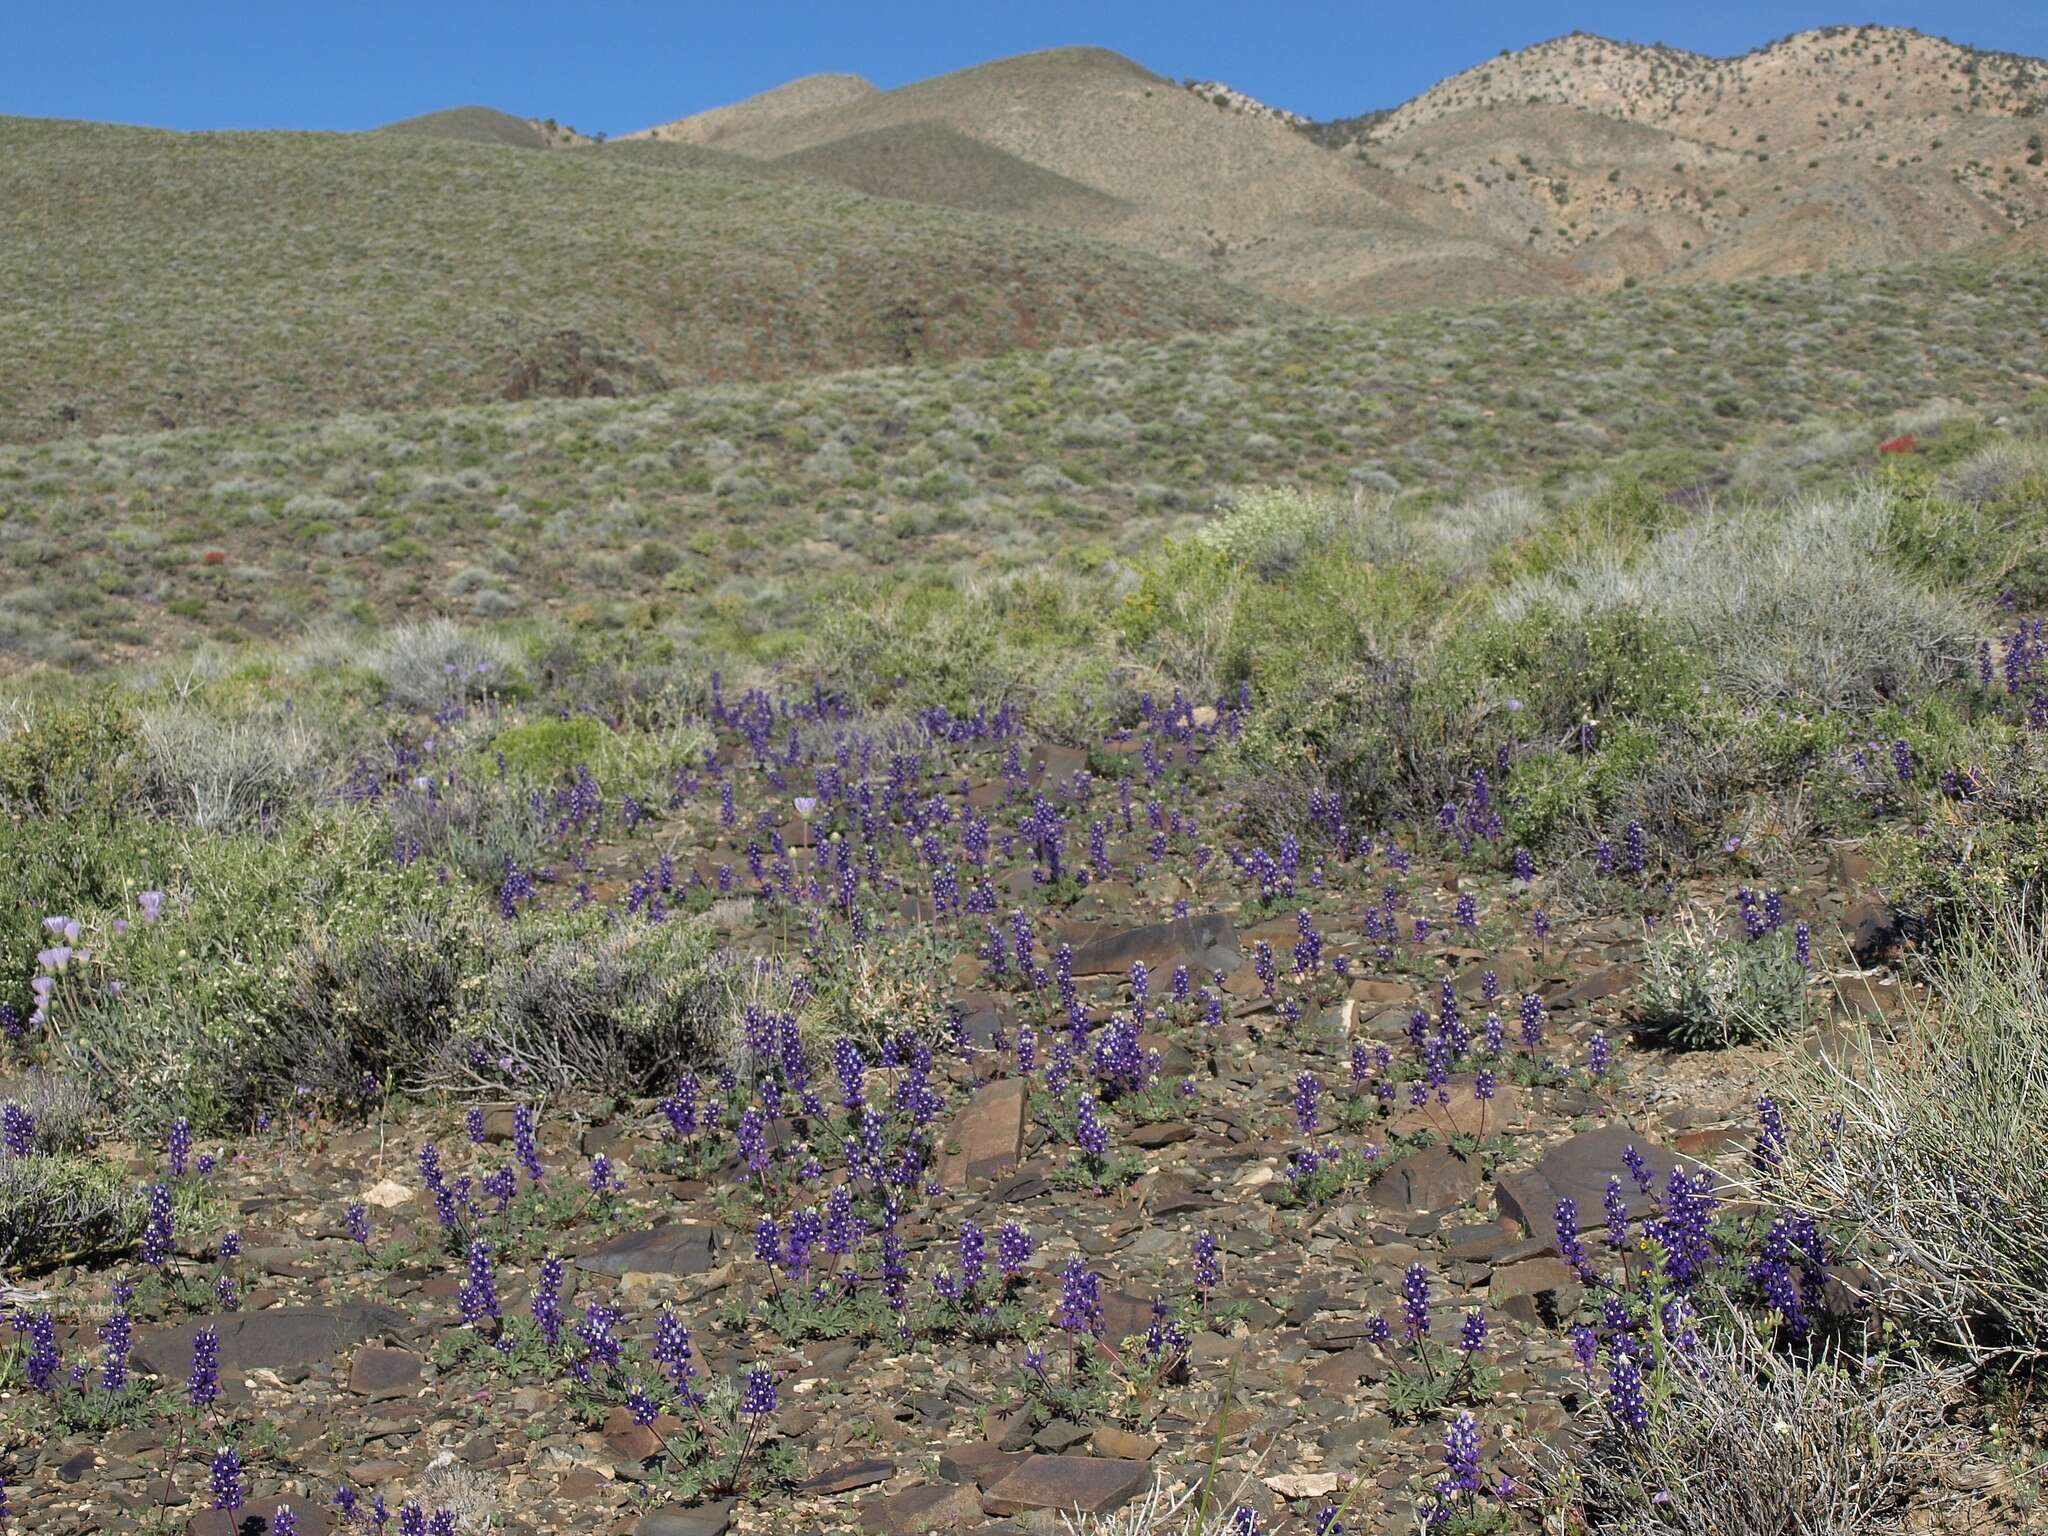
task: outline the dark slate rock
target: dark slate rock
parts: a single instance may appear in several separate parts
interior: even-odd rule
[[[1073,970],[1076,976],[1128,975],[1133,965],[1142,961],[1155,977],[1168,977],[1176,966],[1186,965],[1191,972],[1206,979],[1206,973],[1235,970],[1243,958],[1234,924],[1226,914],[1210,913],[1096,938],[1075,948]]]
[[[410,1396],[421,1382],[421,1357],[409,1350],[371,1346],[358,1350],[351,1364],[348,1386],[351,1392],[374,1401]]]
[[[403,1314],[376,1304],[346,1304],[322,1309],[282,1310],[192,1318],[171,1326],[145,1332],[132,1355],[137,1367],[148,1373],[182,1378],[190,1368],[194,1336],[201,1327],[211,1326],[219,1331],[221,1364],[225,1371],[275,1370],[281,1375],[331,1361],[340,1354],[372,1338],[404,1335],[410,1324]]]
[[[717,1235],[712,1227],[687,1224],[667,1224],[622,1236],[575,1260],[577,1269],[614,1276],[636,1273],[677,1276],[698,1274],[713,1267]]]
[[[644,1517],[634,1529],[634,1536],[724,1536],[729,1527],[735,1500],[725,1500],[695,1507],[663,1510]]]
[[[1122,1459],[1063,1455],[1033,1457],[988,1491],[981,1504],[986,1513],[998,1516],[1023,1513],[1037,1508],[1067,1513],[1107,1514],[1125,1505],[1145,1488],[1152,1476],[1148,1463]]]
[[[1463,1205],[1478,1186],[1482,1172],[1479,1164],[1439,1145],[1405,1157],[1384,1170],[1371,1184],[1366,1197],[1376,1208],[1393,1211],[1438,1211]]]
[[[922,1536],[926,1532],[957,1531],[979,1524],[982,1508],[980,1496],[972,1483],[919,1485],[865,1507],[862,1512],[862,1528],[874,1536]]]
[[[817,1495],[836,1495],[875,1485],[886,1481],[896,1473],[896,1464],[890,1461],[869,1459],[847,1463],[814,1476],[799,1485],[801,1491]]]

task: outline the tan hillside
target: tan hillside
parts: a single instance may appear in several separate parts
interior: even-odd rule
[[[467,106],[418,115],[371,131],[384,134],[435,138],[467,143],[492,144],[518,148],[543,149],[584,145],[593,140],[551,119],[520,118],[489,107]]]
[[[859,76],[827,73],[804,77],[740,101],[621,136],[626,141],[645,139],[712,145],[726,138],[767,127],[788,118],[807,115],[877,94],[877,87]]]
[[[885,92],[845,76],[814,77],[651,133],[689,133],[737,158],[904,201],[967,209],[1096,235],[1284,297],[1338,310],[1477,301],[1650,281],[1693,281],[1912,259],[1971,247],[2048,217],[2035,107],[2048,104],[2048,62],[1969,49],[1897,28],[1829,28],[1726,60],[1574,34],[1478,65],[1396,109],[1329,124],[1308,123],[1215,81],[1177,85],[1106,49],[1065,48],[1008,58]]]
[[[1078,229],[1099,230],[1123,220],[1132,211],[1128,203],[936,122],[920,121],[867,130],[766,162],[747,162],[741,155],[726,155],[735,162],[835,181],[870,195],[968,209]]]
[[[1574,35],[1469,70],[1363,127],[1353,150],[1422,193],[1475,221],[1493,237],[1562,262],[1576,281],[1727,278],[1899,260],[1967,248],[2048,216],[2048,179],[2037,162],[2038,130],[2023,112],[2048,98],[2048,63],[2006,55],[1985,55],[1924,35],[1891,29],[1843,28],[1801,34],[1736,60],[1722,60]]]
[[[1587,34],[1573,34],[1491,60],[1450,78],[1371,124],[1361,135],[1368,144],[1395,140],[1415,127],[1470,110],[1543,102],[1584,108],[1708,142],[1743,147],[1766,142],[1784,149],[1873,138],[1906,121],[2015,116],[2048,106],[2048,60],[1986,53],[1910,30],[1872,26],[1824,28],[1800,33],[1736,58],[1721,59],[1660,47],[1615,42]]]
[[[1224,109],[1106,49],[1064,48],[1010,58],[721,135],[718,147],[767,160],[816,165],[846,183],[940,205],[1014,210],[1011,215],[1087,231],[1293,299],[1370,305],[1383,287],[1408,288],[1407,273],[1442,258],[1444,237],[1473,234],[1455,281],[1435,294],[1443,302],[1556,289],[1521,253],[1477,237],[1453,210],[1427,220],[1404,208],[1368,169],[1321,148],[1277,118]],[[899,157],[907,134],[937,129],[998,151],[1003,162],[962,154],[929,157],[922,181],[892,176],[884,160]],[[1109,221],[1101,203],[1041,195],[1045,172],[1115,201],[1124,211]],[[1008,165],[1011,185],[1001,185],[998,164]]]
[[[1311,120],[1300,114],[1272,106],[1220,81],[1208,80],[1183,82],[1187,90],[1221,110],[1277,121],[1298,129],[1309,126]]]

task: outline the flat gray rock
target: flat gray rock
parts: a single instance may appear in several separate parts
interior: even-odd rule
[[[982,1506],[987,1514],[1001,1516],[1042,1509],[1065,1513],[1106,1514],[1122,1507],[1143,1490],[1153,1475],[1147,1463],[1133,1460],[1066,1455],[1046,1456],[1033,1456],[987,1491]]]
[[[192,1318],[164,1328],[148,1330],[138,1342],[133,1357],[138,1368],[155,1375],[183,1378],[190,1369],[194,1337],[201,1327],[213,1327],[219,1331],[221,1364],[224,1370],[270,1369],[281,1372],[334,1360],[340,1354],[373,1338],[403,1334],[410,1325],[405,1315],[375,1304],[348,1304],[320,1309],[270,1311]]]
[[[687,1224],[668,1224],[622,1236],[574,1260],[577,1269],[615,1276],[633,1273],[679,1276],[701,1273],[713,1267],[716,1240],[714,1228]]]
[[[1091,940],[1075,949],[1072,972],[1077,976],[1126,975],[1136,963],[1143,962],[1157,985],[1169,980],[1175,966],[1186,965],[1198,984],[1206,983],[1211,972],[1235,970],[1243,958],[1235,925],[1227,914],[1212,913],[1137,928]]]

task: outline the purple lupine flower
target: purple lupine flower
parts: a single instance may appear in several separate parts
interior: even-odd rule
[[[1641,1152],[1632,1143],[1625,1146],[1622,1155],[1625,1166],[1636,1183],[1640,1193],[1647,1194],[1652,1191],[1655,1181],[1654,1172]]]
[[[694,1385],[696,1370],[692,1353],[690,1332],[669,1308],[664,1308],[657,1318],[649,1355],[663,1370],[686,1407],[702,1400]]]
[[[1757,1102],[1758,1131],[1753,1153],[1753,1160],[1760,1169],[1779,1166],[1788,1145],[1787,1137],[1780,1109],[1773,1097],[1763,1096]]]
[[[268,1525],[267,1536],[299,1536],[299,1527],[297,1515],[291,1506],[280,1504],[274,1510]]]
[[[1634,1433],[1641,1434],[1647,1430],[1649,1423],[1649,1406],[1640,1369],[1632,1357],[1620,1349],[1610,1355],[1607,1407],[1612,1418]]]
[[[1024,1228],[1014,1222],[1003,1225],[998,1234],[997,1259],[999,1271],[1006,1280],[1018,1276],[1029,1263],[1035,1251],[1035,1242]]]
[[[1449,1498],[1477,1492],[1481,1486],[1480,1460],[1481,1456],[1481,1440],[1476,1422],[1470,1411],[1460,1411],[1445,1433],[1444,1459],[1446,1474],[1437,1487],[1440,1495]]]
[[[770,1162],[766,1139],[766,1123],[759,1108],[749,1107],[743,1115],[736,1132],[737,1143],[742,1158],[747,1168],[758,1177],[766,1175]]]
[[[1541,1046],[1544,1011],[1543,1000],[1539,994],[1531,993],[1525,995],[1520,1006],[1520,1039],[1523,1046],[1532,1049]]]
[[[489,1243],[476,1239],[469,1246],[467,1256],[467,1279],[458,1292],[458,1304],[464,1322],[472,1328],[480,1327],[486,1317],[495,1320],[502,1316],[498,1298]]]
[[[969,1220],[963,1223],[958,1242],[958,1248],[961,1283],[970,1291],[979,1285],[986,1272],[986,1239],[980,1228]]]
[[[1577,1201],[1570,1197],[1561,1197],[1557,1202],[1554,1213],[1554,1222],[1558,1247],[1561,1255],[1585,1283],[1592,1284],[1595,1276],[1579,1234]]]
[[[219,1395],[219,1354],[220,1340],[218,1330],[210,1326],[202,1326],[195,1332],[191,1367],[188,1378],[187,1395],[189,1404],[202,1409],[213,1403]]]
[[[660,1413],[654,1399],[648,1395],[641,1383],[636,1380],[628,1383],[624,1398],[624,1403],[634,1424],[644,1427],[653,1423]]]
[[[243,1506],[242,1471],[239,1455],[232,1446],[222,1446],[212,1455],[209,1478],[214,1510],[232,1513],[239,1511]]]
[[[573,1331],[586,1352],[572,1367],[579,1381],[588,1381],[592,1364],[609,1367],[618,1365],[624,1348],[613,1332],[621,1316],[618,1310],[596,1301],[587,1302],[584,1316]]]
[[[1319,1100],[1322,1085],[1312,1073],[1302,1072],[1296,1080],[1293,1108],[1298,1127],[1302,1136],[1312,1136],[1320,1125]]]
[[[1205,1302],[1221,1281],[1222,1268],[1219,1243],[1214,1233],[1205,1231],[1197,1237],[1193,1250],[1195,1279],[1197,1293]]]
[[[1610,1045],[1604,1032],[1596,1032],[1592,1040],[1589,1053],[1588,1068],[1590,1075],[1596,1078],[1603,1078],[1609,1069],[1610,1061]]]
[[[479,1107],[471,1107],[466,1111],[464,1119],[466,1135],[471,1144],[479,1146],[483,1145],[486,1139],[485,1118],[483,1110]]]
[[[184,1177],[188,1172],[193,1140],[193,1132],[189,1121],[181,1117],[174,1121],[168,1133],[167,1146],[167,1167],[171,1177]]]
[[[131,1316],[123,1304],[117,1306],[97,1333],[104,1347],[100,1384],[103,1391],[110,1394],[122,1392],[128,1381],[128,1359],[132,1338]]]
[[[1640,875],[1646,870],[1646,850],[1644,829],[1639,822],[1629,822],[1624,832],[1624,867],[1628,873]]]
[[[48,1310],[29,1316],[26,1329],[30,1343],[24,1363],[25,1376],[29,1386],[39,1392],[49,1391],[61,1367],[61,1354],[57,1343],[53,1316]]]
[[[545,1177],[545,1168],[539,1155],[537,1115],[529,1107],[516,1105],[513,1112],[513,1139],[514,1155],[531,1182],[540,1183]]]
[[[172,1192],[167,1184],[160,1182],[151,1186],[148,1196],[148,1210],[141,1239],[141,1260],[147,1265],[160,1269],[170,1260],[175,1240]]]
[[[531,1313],[550,1350],[558,1347],[565,1322],[561,1308],[561,1292],[566,1274],[566,1263],[562,1258],[552,1256],[543,1260],[530,1304]]]
[[[740,1408],[741,1414],[756,1418],[775,1413],[777,1406],[777,1393],[774,1374],[766,1368],[756,1367],[749,1372]]]
[[[1404,1328],[1404,1336],[1411,1342],[1419,1341],[1430,1333],[1430,1271],[1421,1262],[1407,1265],[1401,1287]]]
[[[782,1263],[782,1249],[779,1225],[772,1217],[764,1216],[757,1223],[754,1239],[754,1254],[757,1261],[772,1268],[780,1267]]]
[[[1474,1309],[1467,1313],[1461,1325],[1459,1348],[1468,1359],[1483,1351],[1488,1340],[1489,1326],[1482,1311]]]
[[[851,1189],[846,1185],[840,1184],[834,1188],[826,1203],[823,1239],[828,1253],[843,1258],[853,1252],[865,1234],[865,1223],[853,1214]]]
[[[1495,1075],[1491,1070],[1482,1069],[1475,1074],[1474,1091],[1475,1099],[1483,1103],[1492,1100],[1495,1095],[1497,1083]]]
[[[1574,1358],[1582,1371],[1590,1373],[1597,1362],[1599,1349],[1599,1337],[1596,1328],[1581,1324],[1573,1327],[1571,1331],[1572,1350]]]
[[[11,1156],[26,1157],[32,1151],[35,1128],[34,1115],[21,1105],[9,1101],[0,1111],[0,1141]]]
[[[1794,947],[1795,957],[1801,968],[1810,970],[1812,965],[1811,932],[1809,924],[1803,919],[1794,924]]]
[[[437,1145],[430,1142],[423,1146],[418,1157],[418,1165],[423,1185],[432,1196],[439,1225],[445,1229],[452,1229],[458,1225],[460,1218],[456,1195],[444,1176]]]
[[[360,1201],[347,1205],[344,1215],[344,1230],[347,1237],[362,1246],[367,1246],[370,1236],[366,1205]]]
[[[1611,1247],[1619,1251],[1625,1250],[1628,1240],[1628,1224],[1627,1203],[1619,1179],[1610,1175],[1602,1202],[1606,1217],[1607,1239]]]
[[[1081,1150],[1091,1158],[1100,1159],[1107,1153],[1110,1139],[1108,1129],[1098,1120],[1095,1100],[1091,1095],[1083,1094],[1078,1099],[1076,1109],[1076,1141]]]
[[[1713,1178],[1703,1170],[1696,1179],[1688,1177],[1682,1169],[1674,1166],[1668,1177],[1663,1220],[1659,1224],[1659,1235],[1665,1245],[1667,1276],[1677,1288],[1686,1289],[1704,1274],[1712,1261],[1709,1227],[1718,1202],[1712,1194]]]
[[[1054,1325],[1070,1333],[1087,1336],[1100,1334],[1104,1328],[1099,1278],[1086,1268],[1078,1257],[1068,1259],[1061,1272],[1061,1289],[1054,1313]]]
[[[600,1196],[611,1196],[623,1192],[626,1187],[623,1180],[616,1172],[608,1155],[602,1152],[593,1155],[587,1182],[590,1191]]]

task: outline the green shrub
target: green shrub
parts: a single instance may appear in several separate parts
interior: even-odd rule
[[[1634,998],[1638,1020],[1647,1033],[1685,1049],[1715,1049],[1789,1037],[1803,1025],[1806,1017],[1806,972],[1794,954],[1791,936],[1782,933],[1753,939],[1722,936],[1692,911],[1681,911],[1645,945],[1641,977]]]
[[[1546,610],[1568,623],[1631,610],[1651,614],[1680,649],[1699,660],[1703,678],[1744,702],[1861,714],[1921,696],[1967,677],[1977,644],[1978,618],[1961,598],[1902,572],[1883,551],[1893,498],[1876,490],[1787,509],[1723,515],[1661,533],[1630,561],[1594,545],[1547,572],[1516,582],[1497,605],[1505,618]]]
[[[906,1032],[932,1043],[943,1041],[950,1024],[953,949],[926,925],[872,929],[865,942],[857,942],[849,930],[829,924],[815,944],[809,975],[813,986],[800,1016],[808,1043],[822,1048],[841,1035],[851,1039],[874,1060],[884,1042]]]
[[[322,933],[340,939],[384,928],[409,911],[466,896],[445,891],[426,868],[400,869],[390,859],[388,839],[376,817],[331,810],[293,815],[269,834],[214,832],[129,818],[108,829],[74,820],[0,827],[0,859],[16,876],[6,922],[7,969],[24,983],[42,941],[41,918],[59,912],[80,922],[93,955],[60,977],[52,1055],[83,1073],[109,1101],[151,1126],[183,1113],[203,1128],[227,1124],[248,1113],[265,1093],[289,1092],[294,1080],[256,1081],[249,1068],[250,1053],[287,1014],[294,977],[288,959],[299,945]],[[162,918],[137,922],[137,895],[151,889],[166,892]]]
[[[2038,915],[2048,908],[2048,743],[2035,731],[2016,731],[2002,739],[1994,737],[1960,766],[1972,785],[1966,797],[1934,799],[1916,821],[1887,826],[1873,845],[1881,888],[1926,935],[1938,939],[2013,911]]]
[[[135,720],[126,706],[111,690],[99,690],[78,701],[20,703],[11,721],[0,716],[0,815],[20,817],[112,816],[131,804],[137,785]]]
[[[601,749],[606,732],[602,724],[586,714],[567,718],[542,718],[511,725],[499,731],[490,743],[490,750],[503,758],[508,769],[526,780],[552,784],[569,777],[577,767],[590,765]]]

